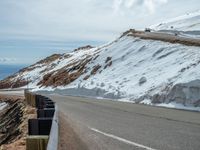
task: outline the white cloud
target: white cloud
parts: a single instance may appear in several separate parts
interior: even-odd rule
[[[156,9],[157,6],[165,4],[169,1],[167,0],[144,0],[144,6],[146,6],[150,12],[151,13],[155,13]]]
[[[157,6],[165,4],[169,1],[167,0],[114,0],[113,3],[113,8],[115,13],[121,11],[127,11],[127,9],[129,9],[133,11],[137,7],[144,7],[144,9],[147,9],[150,13],[154,13],[156,9],[156,7],[159,7]],[[126,10],[123,10],[124,9]]]
[[[79,40],[107,41],[111,40],[129,28],[136,28],[142,29],[148,26],[159,22],[163,17],[168,18],[172,16],[176,16],[183,12],[186,7],[182,0],[173,1],[167,0],[107,0],[105,1],[99,0],[32,0],[0,0],[0,38],[10,37],[15,38],[32,38],[50,40],[64,40],[68,41]],[[196,0],[192,0],[190,9],[194,8]],[[182,8],[175,11],[171,11],[173,5],[180,8]]]
[[[0,63],[15,63],[17,59],[15,58],[0,58]]]

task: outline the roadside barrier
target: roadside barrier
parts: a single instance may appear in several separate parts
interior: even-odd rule
[[[55,106],[55,111],[54,116],[52,121],[52,125],[50,133],[49,140],[47,147],[47,150],[57,150],[58,148],[58,144],[59,136],[58,132],[59,134],[58,128],[59,130],[58,122],[59,124],[58,115],[58,109],[56,104]]]
[[[28,135],[26,139],[26,150],[57,150],[58,146],[58,110],[56,105],[52,100],[47,97],[33,93],[25,89],[24,93],[25,97],[25,101],[26,101],[28,105],[32,106],[37,108],[37,118],[28,120]]]

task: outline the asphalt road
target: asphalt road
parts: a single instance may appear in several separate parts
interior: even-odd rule
[[[24,89],[0,89],[0,95],[4,95],[15,96],[24,96]]]
[[[125,150],[143,149],[178,150],[200,150],[200,113],[180,110],[169,109],[128,103],[119,102],[107,100],[97,100],[89,98],[72,97],[68,96],[52,95],[46,95],[51,98],[57,103],[59,110],[63,113],[63,117],[70,123],[73,129],[84,143],[86,144],[88,149],[92,149]]]
[[[132,33],[133,36],[142,38],[143,39],[147,39],[163,41],[165,42],[178,43],[190,46],[200,46],[200,39],[198,38],[194,38],[178,35],[177,36],[173,34],[165,32],[158,32],[160,31],[152,32],[137,31],[134,33]]]

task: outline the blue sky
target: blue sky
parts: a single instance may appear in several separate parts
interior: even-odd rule
[[[100,0],[0,0],[0,63],[10,63],[12,62],[22,64],[30,64],[40,59],[53,53],[62,53],[67,52],[77,47],[89,44],[94,45],[99,45],[112,40],[126,30],[130,28],[142,29],[151,25],[164,21],[169,18],[171,18],[191,12],[195,11],[200,9],[200,4],[199,0],[151,0],[108,0],[104,1]]]

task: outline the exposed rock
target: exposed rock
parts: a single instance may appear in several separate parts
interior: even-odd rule
[[[94,60],[96,60],[99,56],[100,55],[96,55],[93,59]]]
[[[74,50],[74,51],[87,50],[93,48],[95,48],[90,45],[85,45],[87,46],[80,47]]]
[[[34,70],[34,69],[42,67],[43,65],[47,65],[56,60],[62,57],[64,55],[62,54],[54,54],[42,60],[28,67],[24,68],[20,70],[19,71],[19,72],[0,81],[0,89],[11,88],[16,88],[25,86],[31,82],[33,81],[30,80],[28,81],[20,77],[16,78],[18,79],[13,79],[15,78],[19,75],[25,73],[23,72],[28,72]],[[47,66],[46,70],[41,71],[41,73],[42,73],[48,70],[53,69],[51,68],[56,66],[51,66],[48,68]]]
[[[146,81],[147,83],[147,81],[146,77],[141,77],[139,81],[139,85],[141,85],[145,83]]]
[[[73,55],[68,54],[64,54],[63,58],[64,57],[66,59],[71,57]]]
[[[0,89],[4,89],[12,87],[12,83],[9,79],[5,79],[7,80],[0,81]]]
[[[126,31],[121,35],[121,37],[120,38],[129,34],[134,33],[137,31],[134,29],[130,29]]]
[[[98,64],[99,65],[94,66],[92,72],[91,70],[91,75],[95,75],[97,71],[102,67]]]
[[[56,87],[59,86],[66,85],[72,82],[78,78],[83,74],[85,73],[86,66],[91,60],[91,58],[86,58],[79,61],[74,62],[67,65],[62,68],[55,71],[49,73],[43,76],[43,78],[38,84],[38,85],[45,86],[52,86]]]
[[[111,61],[105,65],[104,68],[105,70],[108,66],[109,68],[112,64],[112,61]]]
[[[156,56],[165,50],[164,48],[161,48],[153,54],[152,57],[155,57]]]
[[[50,56],[45,58],[45,59],[42,60],[36,63],[37,64],[48,64],[60,58],[62,58],[60,57],[64,55],[62,54],[54,54]],[[34,63],[34,65],[35,65],[35,64]]]
[[[158,60],[166,57],[176,52],[176,50],[169,52],[160,56],[157,58]]]
[[[83,79],[83,80],[87,80],[90,76],[91,75],[86,75]]]
[[[3,150],[11,150],[15,149],[20,150],[25,150],[26,148],[26,138],[28,130],[28,119],[31,118],[35,118],[36,116],[36,109],[26,105],[23,99],[25,97],[18,96],[0,95],[0,101],[2,101],[8,103],[8,105],[4,110],[0,111],[0,149]]]
[[[27,81],[23,79],[18,79],[17,81],[13,82],[9,79],[11,78],[7,78],[7,79],[0,81],[0,89],[12,88],[16,88],[21,87],[26,85],[31,81]]]
[[[21,135],[21,132],[19,127],[23,120],[23,115],[25,107],[25,104],[17,100],[18,101],[12,102],[10,102],[10,105],[4,111],[0,113],[0,118],[1,122],[0,127],[0,145],[5,144],[7,144],[11,142],[15,139]]]
[[[113,58],[111,57],[107,57],[106,61],[104,62],[107,63]]]

